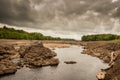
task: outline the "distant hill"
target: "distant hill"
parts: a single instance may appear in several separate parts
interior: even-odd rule
[[[120,40],[120,35],[110,34],[97,34],[95,35],[86,35],[82,36],[82,41],[105,41],[116,40]]]
[[[0,39],[18,39],[31,40],[75,40],[73,39],[63,39],[59,37],[58,37],[44,36],[43,34],[34,32],[35,33],[30,33],[23,30],[17,30],[13,28],[9,28],[5,26],[2,27],[4,28],[0,28]]]

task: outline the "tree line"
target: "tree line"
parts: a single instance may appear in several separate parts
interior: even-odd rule
[[[82,36],[82,41],[105,41],[116,40],[120,40],[120,35],[110,34],[97,34],[95,35],[86,35]]]
[[[59,37],[58,37],[44,36],[43,34],[34,32],[35,33],[30,33],[23,30],[17,30],[13,28],[9,28],[5,26],[4,25],[1,29],[0,27],[0,39],[18,39],[31,40],[73,40],[71,39],[62,39]]]

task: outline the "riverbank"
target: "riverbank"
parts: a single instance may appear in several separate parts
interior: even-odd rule
[[[32,40],[13,40],[5,39],[1,39],[0,42],[1,43],[0,46],[0,75],[3,75],[16,73],[17,70],[22,68],[23,67],[27,67],[32,68],[46,66],[55,66],[59,64],[59,59],[53,58],[58,55],[53,51],[56,48],[67,48],[76,43],[77,42],[71,41],[51,41],[47,40],[49,41]]]
[[[98,41],[100,42],[87,42],[83,45],[84,47],[83,55],[84,54],[86,54],[94,56],[99,58],[103,60],[104,62],[109,63],[109,66],[111,66],[107,69],[106,69],[101,70],[106,72],[104,74],[105,76],[104,80],[120,80],[120,74],[119,76],[120,72],[120,43],[118,42],[110,42],[100,41],[102,42]]]
[[[0,42],[1,43],[0,46],[0,64],[2,64],[2,66],[0,66],[0,73],[1,75],[5,73],[6,74],[10,73],[14,73],[18,70],[16,69],[23,67],[25,65],[27,67],[35,67],[33,66],[39,67],[49,65],[57,65],[59,62],[59,60],[54,58],[56,55],[57,54],[48,48],[50,48],[54,50],[56,48],[67,48],[71,46],[72,45],[84,46],[83,54],[87,54],[92,56],[97,57],[104,61],[104,62],[109,64],[110,66],[110,68],[102,70],[103,71],[105,71],[105,79],[103,80],[120,80],[120,75],[119,77],[120,72],[120,68],[119,70],[120,64],[120,43],[118,42],[110,42],[102,41],[92,42],[88,42],[70,41],[48,41],[30,40],[11,40],[1,39]],[[11,61],[12,59],[16,61],[16,59],[20,58],[22,60],[17,60],[18,61],[20,61],[20,63],[16,64]],[[41,56],[39,57],[36,56],[43,54],[42,55],[42,59]],[[40,53],[38,52],[44,52],[44,54]],[[43,45],[41,43],[42,41]],[[3,54],[4,53],[6,54]],[[35,53],[37,54],[34,54]],[[32,57],[33,56],[35,57]],[[38,64],[39,63],[41,64]],[[8,67],[9,66],[11,67]]]
[[[49,47],[53,48],[57,47],[58,48],[70,47],[72,45],[76,45],[74,44],[78,45],[82,43],[78,41],[64,41],[60,40],[56,41],[52,40],[16,40],[4,39],[0,39],[0,43],[4,45],[6,44],[6,45],[10,44],[8,45],[15,45],[16,44],[21,46],[24,45],[29,45],[42,42],[43,43],[45,47]]]

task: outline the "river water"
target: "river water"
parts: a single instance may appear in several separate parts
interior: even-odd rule
[[[5,76],[0,78],[0,80],[97,80],[96,78],[96,74],[101,70],[99,69],[103,69],[108,67],[108,65],[104,63],[99,59],[95,57],[90,56],[85,54],[81,54],[82,50],[82,47],[74,46],[69,47],[71,48],[57,48],[54,50],[57,54],[57,58],[59,58],[60,62],[60,64],[56,67],[50,67],[52,66],[45,67],[34,69],[25,68],[25,67],[17,71],[15,75],[11,75]],[[65,64],[64,61],[75,61],[78,63],[74,64]]]

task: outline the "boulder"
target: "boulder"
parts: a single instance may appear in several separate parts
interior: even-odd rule
[[[1,60],[0,63],[0,75],[3,75],[15,73],[17,70],[17,68],[16,63],[15,65],[12,61],[5,59],[6,60]]]
[[[57,59],[51,58],[53,59],[48,59],[44,60],[42,66],[48,66],[46,65],[55,66],[59,64],[59,59]]]
[[[99,72],[96,76],[98,80],[104,80],[105,78],[106,72],[104,71],[100,71],[102,72]]]
[[[12,58],[16,58],[17,57],[13,55],[16,55],[16,51],[12,45],[0,45],[0,75],[3,75],[15,73],[17,71],[17,67],[15,63],[12,62]]]
[[[52,58],[56,56],[56,54],[53,50],[52,52],[49,48],[44,47],[42,43],[37,43],[39,44],[34,44],[30,46],[27,48],[26,49],[22,54],[25,54],[23,55],[22,56],[24,60],[26,66],[27,65],[35,67],[38,67],[50,65],[55,65],[59,64],[59,60],[57,59]]]

